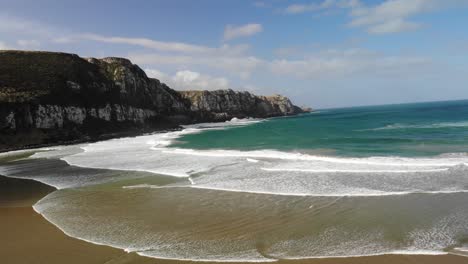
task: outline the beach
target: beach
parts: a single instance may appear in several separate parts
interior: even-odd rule
[[[38,200],[55,189],[49,186],[32,180],[7,178],[0,175],[0,231],[2,238],[0,245],[0,255],[3,263],[16,264],[34,263],[39,264],[72,263],[109,264],[124,263],[133,264],[140,263],[144,264],[157,263],[189,263],[189,261],[162,260],[140,256],[134,253],[127,253],[122,250],[90,243],[77,239],[69,237],[33,210],[32,205]],[[361,263],[409,263],[413,264],[420,263],[446,263],[450,264],[467,263],[467,257],[448,255],[427,256],[423,255],[384,255],[379,256],[299,260],[279,261],[279,263],[316,264]]]
[[[468,126],[467,67],[459,53],[467,50],[468,1],[405,0],[213,1],[59,1],[6,1],[0,13],[0,222],[0,264],[212,264],[235,263],[332,264],[468,264]]]
[[[468,155],[458,152],[463,146],[447,140],[442,146],[439,137],[446,135],[456,138],[463,138],[466,123],[446,115],[446,107],[458,108],[467,104],[458,102],[449,104],[342,109],[303,116],[264,120],[235,120],[223,123],[208,123],[189,126],[181,130],[74,145],[59,146],[5,153],[0,158],[0,195],[1,233],[5,234],[1,249],[8,263],[225,263],[268,262],[301,263],[466,263],[468,215],[466,182]],[[440,114],[438,123],[418,118],[420,110],[429,107]],[[330,141],[331,132],[324,134],[320,127],[337,126],[335,142]],[[399,120],[407,119],[409,107],[417,124],[404,124]],[[380,122],[383,113],[394,119],[392,126]],[[423,136],[432,140],[433,146],[419,144],[418,138]],[[302,149],[298,150],[294,142],[301,142]],[[251,135],[252,140],[244,141],[244,135]],[[414,138],[408,141],[408,130]],[[292,141],[277,139],[290,137]],[[346,137],[343,131],[355,137]],[[316,133],[312,138],[305,134]]]

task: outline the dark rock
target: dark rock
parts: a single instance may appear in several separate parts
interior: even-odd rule
[[[206,91],[188,91],[178,92],[156,79],[148,78],[143,70],[127,59],[110,57],[101,59],[89,58],[84,59],[74,54],[51,52],[9,51],[0,51],[0,150],[45,144],[93,140],[124,135],[134,135],[155,130],[175,128],[182,124],[197,122],[223,121],[236,117],[266,117],[291,115],[303,112],[299,107],[293,105],[288,98],[278,95],[268,97],[264,96],[256,96],[247,92],[237,92],[230,90]]]

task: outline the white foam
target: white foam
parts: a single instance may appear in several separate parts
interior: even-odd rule
[[[389,251],[376,253],[361,254],[341,255],[329,255],[317,256],[295,257],[285,257],[280,259],[285,260],[298,260],[317,259],[344,258],[350,258],[369,257],[374,256],[397,255],[427,255],[431,256],[440,255],[446,255],[450,254],[448,252],[440,251],[418,250],[397,250],[393,251]]]
[[[123,189],[160,189],[177,188],[183,188],[190,187],[187,185],[161,185],[143,184],[136,184],[138,185],[134,185],[122,186]]]
[[[139,255],[153,258],[160,259],[180,261],[206,262],[211,262],[234,263],[255,263],[276,262],[280,260],[276,259],[268,258],[262,256],[253,249],[250,257],[247,256],[243,258],[239,257],[232,257],[226,256],[223,258],[216,257],[212,258],[198,258],[193,257],[191,258],[171,257],[160,254],[160,252],[154,254],[143,252],[137,252]]]
[[[396,195],[412,193],[434,193],[465,192],[468,185],[467,168],[468,156],[458,154],[424,158],[379,157],[356,158],[323,156],[273,150],[255,150],[251,151],[229,150],[199,150],[170,147],[171,143],[184,135],[203,132],[212,129],[222,129],[259,122],[259,120],[232,120],[224,123],[191,125],[180,131],[153,134],[136,137],[115,139],[82,145],[78,145],[84,152],[76,153],[77,146],[64,146],[41,153],[34,157],[49,158],[59,158],[74,166],[89,168],[147,172],[171,176],[188,178],[192,187],[221,190],[284,195],[337,196],[359,196]],[[68,180],[64,178],[56,186],[61,187]]]
[[[11,156],[20,155],[25,153],[29,153],[34,151],[30,149],[25,149],[27,150],[17,150],[5,152],[1,152],[0,154],[0,158],[11,157]]]
[[[142,186],[139,188],[183,188],[187,187],[201,189],[214,190],[230,192],[261,194],[271,195],[290,196],[313,197],[366,197],[389,196],[393,196],[413,194],[449,194],[464,193],[468,193],[468,190],[458,190],[426,191],[416,190],[397,192],[380,191],[380,192],[373,190],[366,190],[360,189],[353,192],[319,193],[312,193],[290,192],[273,192],[254,190],[233,189],[229,188],[210,187],[193,185],[195,186]]]
[[[191,177],[188,177],[188,179],[192,185],[196,183],[195,182]]]
[[[454,248],[454,250],[465,252],[468,252],[468,247],[458,247]]]
[[[261,168],[262,170],[269,171],[277,171],[294,172],[298,172],[321,173],[404,173],[427,172],[435,172],[446,171],[450,170],[448,168],[440,169],[417,170],[352,170],[326,169],[309,169],[289,168]]]
[[[112,196],[130,202],[120,203],[116,200],[106,202],[107,195],[97,194],[96,190],[84,190],[77,192],[70,190],[63,190],[42,199],[33,207],[69,235],[92,243],[108,245],[153,258],[194,261],[243,262],[262,262],[286,259],[303,259],[351,257],[396,254],[431,255],[448,254],[443,250],[457,244],[457,235],[464,236],[466,232],[466,211],[462,201],[445,211],[426,217],[424,212],[434,213],[429,205],[423,212],[419,211],[418,204],[437,202],[439,197],[421,197],[386,199],[364,199],[356,201],[362,210],[351,210],[356,205],[354,199],[290,199],[282,197],[246,196],[181,190],[162,191],[161,188],[184,188],[191,187],[187,182],[185,186],[160,186],[148,184],[125,185],[123,189],[154,188],[158,191],[135,191],[129,192],[118,189],[107,189]],[[394,222],[386,218],[378,222],[361,223],[361,216],[372,210],[378,215],[384,212],[389,215],[400,210],[399,205],[406,216],[401,218],[402,224],[408,223],[408,229],[401,230],[405,241],[396,243],[384,236],[392,229]],[[297,237],[294,222],[286,226],[275,220],[281,219],[280,212],[284,212],[292,219],[303,219],[297,225],[310,222],[314,227],[313,220],[324,221],[325,228]],[[158,203],[164,208],[174,208],[174,216],[181,212],[181,216],[195,216],[203,212],[203,218],[192,221],[195,217],[182,217],[172,225],[165,220],[163,226],[154,229],[147,223],[160,223]],[[256,244],[257,234],[243,233],[255,230],[255,226],[267,225],[271,222],[279,225],[257,231],[269,242],[267,232],[278,238],[276,243],[265,248]],[[220,171],[233,168],[228,166],[214,169],[208,178],[199,175],[194,179],[202,184],[220,179],[230,181]],[[112,210],[112,206],[120,207],[117,212],[128,214],[128,218],[115,217],[108,223],[106,210]],[[245,171],[258,167],[256,163],[247,163],[230,165],[236,168],[243,167],[237,176],[241,180]],[[315,212],[320,212],[323,216],[340,214],[335,220],[317,219]],[[240,228],[235,237],[225,237],[225,230]],[[383,205],[389,207],[390,212],[375,210],[381,206],[373,201],[381,201]],[[277,179],[269,174],[263,174],[260,178],[267,176],[272,180],[272,185],[277,185]],[[406,200],[410,204],[417,200],[414,211],[408,209]],[[219,221],[209,222],[210,214],[220,217]],[[259,221],[251,218],[251,214],[263,216],[264,212],[265,216]],[[202,232],[209,235],[210,239],[199,239]],[[415,216],[420,216],[421,223],[414,223]],[[226,217],[235,216],[233,221],[224,221]],[[151,208],[155,213],[149,213],[143,208]],[[458,199],[449,199],[446,204],[451,205],[453,201]],[[107,223],[103,225],[93,225],[89,223]],[[320,180],[312,182],[322,185]],[[175,228],[165,228],[165,224]],[[247,228],[238,227],[240,223]],[[196,183],[191,188],[198,188]],[[247,205],[243,201],[251,201]],[[270,219],[272,215],[278,219]]]
[[[368,129],[358,130],[361,131],[369,131],[390,130],[411,129],[431,129],[440,128],[461,127],[468,127],[468,121],[460,121],[458,122],[443,122],[427,124],[421,124],[417,125],[413,124],[405,124],[397,123],[389,125],[382,127]]]
[[[70,237],[84,241],[92,244],[108,246],[124,250],[124,251],[129,253],[133,252],[139,255],[159,259],[200,262],[225,262],[229,263],[234,262],[247,262],[251,263],[262,262],[274,262],[279,261],[276,259],[266,258],[253,249],[248,252],[245,252],[244,256],[241,255],[237,256],[224,256],[221,258],[215,256],[212,258],[205,258],[193,256],[189,257],[178,256],[171,256],[165,252],[168,250],[157,252],[155,248],[150,247],[142,248],[126,247],[120,244],[108,242],[104,242],[100,239],[86,238],[76,235],[75,233],[67,232],[67,229],[54,222],[52,217],[49,217],[47,214],[43,213],[49,205],[43,202],[49,197],[45,196],[33,205],[33,210],[37,213],[43,216],[46,220],[54,225],[66,235]]]
[[[148,245],[144,247],[124,246],[123,242],[117,243],[103,240],[103,238],[93,237],[88,234],[83,236],[78,236],[75,231],[67,232],[68,228],[63,228],[54,222],[54,218],[43,212],[52,207],[56,207],[54,203],[50,204],[46,196],[35,204],[32,208],[67,235],[93,244],[109,246],[122,249],[127,252],[134,252],[143,256],[159,259],[202,262],[275,262],[279,260],[339,258],[362,257],[368,256],[391,255],[445,255],[449,253],[437,248],[431,249],[424,249],[416,247],[412,245],[398,249],[387,248],[384,243],[377,247],[375,239],[381,240],[381,236],[371,237],[360,235],[361,239],[352,237],[347,239],[353,244],[350,245],[343,240],[343,244],[333,244],[340,239],[334,236],[330,239],[327,235],[336,235],[341,233],[337,232],[330,234],[330,232],[324,232],[317,237],[312,237],[313,249],[320,248],[323,242],[327,245],[327,249],[331,246],[339,246],[339,248],[330,248],[330,254],[324,255],[306,255],[310,246],[305,241],[297,240],[293,241],[292,248],[297,248],[298,242],[305,251],[300,253],[299,256],[291,255],[283,255],[280,253],[284,250],[284,246],[280,244],[272,253],[265,256],[261,254],[254,248],[240,252],[225,252],[217,254],[213,254],[212,248],[208,246],[201,248],[209,248],[211,253],[207,256],[203,254],[192,254],[184,251],[189,247],[180,246],[175,239],[174,244],[152,245]],[[229,245],[229,242],[219,242],[213,241],[213,243]],[[356,244],[353,248],[340,247],[343,246],[350,246]],[[127,241],[127,245],[131,245],[134,241]],[[333,254],[337,252],[348,252],[341,254]],[[174,247],[174,251],[170,250]]]
[[[448,252],[433,250],[420,250],[414,249],[416,250],[403,250],[391,251],[390,254],[397,255],[447,255],[448,253]]]
[[[170,144],[182,135],[201,132],[207,129],[224,129],[224,126],[212,127],[208,123],[203,127],[188,127],[181,131],[110,140],[82,146],[83,152],[75,153],[66,147],[42,153],[41,158],[60,158],[74,165],[89,168],[113,169],[149,172],[187,178],[184,183],[161,186],[145,183],[123,186],[123,189],[193,188],[274,195],[299,196],[369,196],[402,195],[417,193],[433,194],[467,192],[468,181],[467,170],[468,156],[452,155],[427,158],[374,157],[368,158],[349,158],[331,157],[284,152],[273,150],[249,151],[223,150],[197,150],[170,148]],[[123,238],[108,237],[115,235],[118,227],[112,225],[96,227],[109,229],[99,237],[89,229],[89,225],[73,230],[73,223],[63,223],[60,214],[52,216],[56,211],[50,212],[46,209],[63,210],[62,214],[67,212],[56,197],[47,201],[47,196],[33,206],[34,210],[42,215],[67,235],[95,244],[111,246],[153,258],[177,260],[229,262],[272,262],[282,259],[303,259],[368,256],[394,254],[433,255],[448,254],[440,249],[455,241],[442,237],[439,243],[427,243],[440,232],[450,238],[454,237],[452,229],[444,230],[445,226],[454,227],[450,219],[444,219],[433,229],[416,230],[410,235],[417,244],[391,248],[384,244],[375,243],[384,241],[379,237],[364,237],[361,233],[329,251],[323,251],[311,256],[304,254],[289,256],[266,257],[255,249],[240,250],[229,255],[211,250],[217,254],[206,255],[194,249],[213,247],[205,245],[195,245],[189,252],[180,241],[156,239],[158,234],[148,233],[151,243],[145,244],[140,241],[126,240],[125,231],[119,233]],[[340,242],[336,233],[335,236],[324,236],[320,242],[333,243]],[[231,120],[230,123],[239,123],[239,120]],[[322,244],[318,243],[316,248],[321,248]],[[63,181],[71,181],[64,176]],[[96,221],[97,217],[86,221]],[[305,250],[311,249],[305,246]]]
[[[382,157],[354,158],[322,156],[271,150],[240,151],[236,150],[199,150],[170,147],[171,142],[184,135],[202,132],[207,129],[213,129],[212,124],[203,124],[200,126],[190,126],[180,131],[148,135],[138,137],[116,139],[89,144],[83,147],[84,152],[61,158],[72,165],[91,168],[143,171],[171,176],[188,178],[193,188],[201,188],[241,192],[263,193],[283,195],[340,196],[362,196],[395,195],[415,193],[465,192],[468,180],[463,171],[467,170],[468,155],[452,155],[424,158]],[[224,127],[216,124],[215,129],[224,129]]]
[[[454,247],[456,248],[452,248],[454,249],[449,252],[452,254],[457,255],[465,257],[468,257],[468,247]]]
[[[392,157],[380,157],[358,158],[349,158],[335,157],[311,155],[299,153],[284,152],[273,150],[260,150],[248,151],[226,150],[199,150],[175,148],[168,148],[163,152],[167,153],[193,155],[195,156],[218,157],[253,158],[275,159],[284,160],[304,161],[327,162],[337,164],[344,164],[348,165],[353,164],[385,166],[391,166],[395,167],[399,166],[412,167],[432,167],[453,166],[462,164],[465,165],[468,163],[468,157],[459,157],[461,156],[442,158],[414,158]]]

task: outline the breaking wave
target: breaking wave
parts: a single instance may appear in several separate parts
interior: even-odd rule
[[[383,127],[359,130],[360,131],[370,131],[389,130],[393,130],[414,129],[430,129],[447,128],[468,127],[468,121],[460,121],[458,122],[444,122],[428,124],[402,124],[398,123],[387,125]]]
[[[192,188],[198,188],[231,191],[285,195],[336,196],[357,196],[396,195],[414,193],[445,193],[466,192],[468,187],[468,177],[466,177],[468,156],[459,154],[447,154],[428,158],[378,157],[356,158],[323,156],[274,150],[241,151],[237,150],[197,150],[171,147],[171,143],[184,135],[198,133],[212,129],[225,129],[238,124],[246,125],[260,121],[247,120],[213,125],[205,124],[187,127],[180,131],[117,139],[94,143],[82,146],[83,152],[60,157],[70,165],[88,168],[146,172],[188,179],[185,183]],[[53,152],[42,152],[40,156],[54,155]]]
[[[185,135],[254,124],[263,120],[233,120],[223,123],[186,126],[183,130],[128,138],[113,139],[94,143],[43,149],[29,158],[0,167],[0,174],[14,177],[35,179],[59,188],[34,205],[35,210],[68,235],[93,243],[107,245],[155,258],[178,260],[232,262],[272,262],[284,259],[346,257],[397,254],[466,254],[466,246],[459,243],[468,233],[468,211],[465,200],[468,189],[468,156],[460,153],[449,153],[432,157],[368,157],[364,158],[315,155],[298,152],[288,152],[270,149],[247,151],[221,149],[199,150],[173,147],[172,144]]]

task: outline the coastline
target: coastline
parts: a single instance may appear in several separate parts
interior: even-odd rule
[[[57,141],[48,143],[36,144],[15,147],[7,148],[0,148],[0,154],[15,151],[35,149],[40,148],[44,148],[58,146],[65,146],[86,143],[93,143],[106,140],[123,138],[130,137],[144,136],[145,135],[163,133],[181,131],[185,129],[185,126],[189,126],[193,125],[204,124],[208,122],[193,122],[184,124],[180,124],[171,128],[151,129],[142,130],[136,131],[125,131],[112,133],[102,134],[97,137],[81,138],[73,140]],[[286,118],[299,116],[311,113],[312,112],[305,112],[303,113],[298,113],[290,115],[261,118],[261,120],[266,120],[274,118]],[[231,120],[223,120],[221,121],[213,120],[207,123],[214,123],[213,124],[229,122]],[[254,117],[246,117],[246,119],[252,118]]]
[[[66,235],[42,216],[34,211],[32,207],[36,202],[49,193],[54,191],[54,188],[33,180],[19,179],[0,176],[0,232],[7,238],[0,243],[0,255],[5,262],[13,264],[36,263],[46,263],[50,264],[59,263],[123,263],[132,264],[141,263],[145,264],[160,263],[198,263],[189,261],[168,260],[149,258],[107,246],[93,244]],[[466,263],[467,257],[447,254],[448,255],[388,255],[357,257],[304,259],[296,260],[281,260],[276,263],[318,264],[359,263],[442,263],[457,264]]]
[[[14,151],[27,150],[33,149],[50,147],[59,146],[65,146],[86,143],[93,143],[106,140],[122,138],[127,137],[135,137],[155,133],[162,133],[183,130],[183,126],[179,126],[171,129],[157,129],[145,131],[137,131],[139,132],[131,131],[115,133],[103,134],[98,137],[94,138],[83,138],[74,140],[64,141],[59,141],[47,143],[37,144],[28,145],[9,148],[0,148],[0,154]]]

